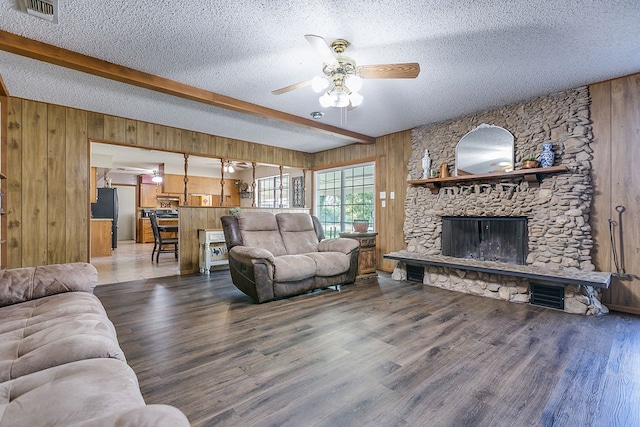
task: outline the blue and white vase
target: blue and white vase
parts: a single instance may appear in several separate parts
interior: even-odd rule
[[[542,144],[542,151],[540,155],[540,163],[542,167],[548,167],[553,166],[555,157],[554,153],[552,149],[552,142],[547,142]]]

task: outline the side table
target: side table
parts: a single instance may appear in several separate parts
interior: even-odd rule
[[[212,266],[224,266],[228,265],[228,255],[223,231],[218,229],[198,229],[199,243],[200,248],[199,255],[199,261],[200,273],[204,273],[209,274]]]
[[[377,277],[377,263],[376,238],[379,233],[373,232],[356,233],[354,232],[346,232],[340,233],[340,237],[355,239],[360,242],[360,248],[358,260],[358,266],[356,276],[357,281],[365,280],[375,278]]]

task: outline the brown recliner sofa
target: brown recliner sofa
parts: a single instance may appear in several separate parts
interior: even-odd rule
[[[229,258],[229,265],[233,282],[236,287],[259,303],[306,293],[314,290],[354,282],[357,269],[359,246],[358,240],[342,238],[325,239],[321,224],[317,218],[305,213],[280,213],[276,215],[268,212],[239,212],[231,216],[221,217]]]
[[[187,418],[177,408],[166,405],[146,405],[141,394],[136,376],[128,364],[117,340],[116,331],[99,300],[92,292],[97,283],[97,270],[86,262],[0,270],[0,427],[9,426],[190,426]]]

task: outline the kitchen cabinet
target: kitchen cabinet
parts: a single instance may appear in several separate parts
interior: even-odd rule
[[[163,192],[169,194],[184,194],[184,176],[180,175],[175,175],[165,174],[164,178],[163,187]]]
[[[189,206],[221,206],[220,202],[221,186],[219,178],[213,178],[197,176],[189,176],[188,187],[189,196],[188,201]],[[184,205],[184,176],[180,175],[173,175],[165,174],[161,195],[169,197],[174,195],[180,198],[180,205]],[[240,206],[240,196],[238,187],[234,185],[235,180],[227,178],[225,181],[225,202],[224,206]]]
[[[141,183],[139,186],[139,208],[153,208],[157,207],[157,192],[156,194],[157,184],[147,184]]]
[[[110,219],[97,218],[95,219],[91,219],[91,257],[97,257],[110,256],[112,248],[112,220]]]
[[[136,241],[139,243],[154,243],[154,237],[153,232],[149,218],[139,218],[138,221],[137,233],[137,237]],[[174,219],[158,218],[158,225],[173,225],[178,226],[178,219]],[[174,237],[178,237],[178,233],[163,233],[161,236],[169,238]]]
[[[226,190],[225,193],[226,193],[225,200],[225,206],[240,206],[240,194],[239,189],[237,186],[233,185],[228,190],[228,194]],[[227,188],[224,189],[227,190]]]
[[[212,199],[211,195],[199,195],[195,196],[190,196],[189,206],[199,206],[203,207],[208,206],[212,206]]]
[[[138,243],[154,243],[154,237],[149,218],[139,218],[138,220],[137,235],[137,239],[136,239]]]
[[[189,176],[188,189],[189,194],[220,194],[220,181],[219,179],[203,177],[199,176]]]
[[[210,206],[217,207],[223,206],[226,207],[230,207],[239,206],[239,197],[238,199],[238,203],[234,204],[234,197],[231,195],[225,195],[224,199],[225,201],[224,205],[221,204],[221,196],[219,195],[212,195],[211,198],[212,205]]]

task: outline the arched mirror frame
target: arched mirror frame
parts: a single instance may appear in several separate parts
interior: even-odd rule
[[[514,136],[507,130],[499,126],[487,124],[482,124],[472,130],[462,137],[456,146],[455,167],[455,176],[508,172],[514,170]]]

